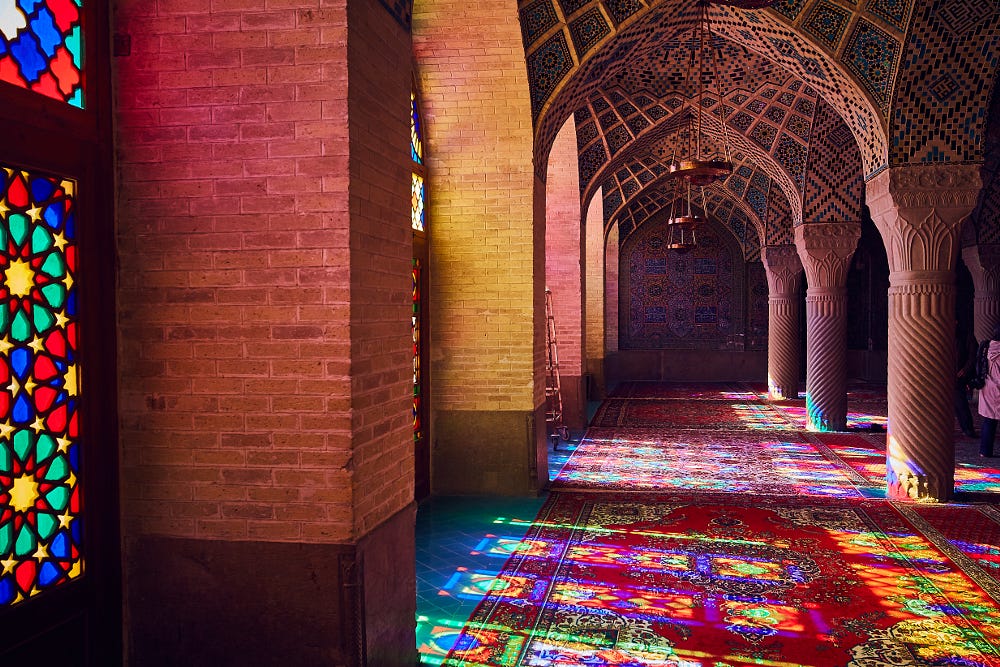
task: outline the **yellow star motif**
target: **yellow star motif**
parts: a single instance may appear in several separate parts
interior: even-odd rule
[[[65,378],[65,388],[69,396],[77,396],[79,384],[78,369],[77,364],[72,364],[67,367]]]
[[[44,422],[40,416],[36,416],[35,420],[32,423],[30,427],[37,433],[41,433],[40,432],[45,429]]]
[[[35,505],[38,499],[38,484],[33,475],[27,474],[23,474],[13,479],[13,484],[9,491],[10,497],[10,505],[17,512],[25,512],[31,510]]]
[[[40,562],[46,558],[51,558],[46,545],[40,543],[36,551],[32,556]]]
[[[71,579],[75,578],[80,575],[83,569],[83,562],[80,560],[76,560],[73,564],[68,574],[68,578]]]
[[[70,180],[63,180],[60,185],[67,195],[71,197],[75,194],[75,182]]]
[[[67,509],[63,515],[59,515],[59,520],[60,528],[69,528],[71,523],[75,518],[74,516],[70,515]]]
[[[11,604],[15,605],[19,603],[24,600],[23,596],[19,591],[16,597],[12,602]]]
[[[68,292],[71,289],[74,283],[72,276],[68,272],[65,277],[62,281],[65,285]]]
[[[11,210],[7,205],[6,199],[0,199],[0,216],[4,216]]]
[[[17,429],[11,425],[10,420],[8,420],[1,424],[0,425],[0,438],[6,439],[10,434]]]
[[[6,387],[11,393],[12,396],[16,396],[19,392],[21,388],[20,384],[18,380],[15,376],[11,376],[11,383]]]
[[[6,335],[0,342],[0,354],[6,355],[14,346],[9,340],[9,339]]]
[[[77,483],[77,479],[74,473],[71,471],[68,477],[65,481],[71,491],[75,487]]]
[[[37,383],[33,379],[29,377],[23,386],[25,390],[29,395],[33,395],[33,390],[37,387]]]
[[[61,328],[65,327],[68,322],[69,322],[69,318],[65,314],[65,312],[57,312],[56,315],[56,325]]]
[[[68,243],[63,232],[59,232],[53,236],[53,242],[55,247],[62,251]]]
[[[10,555],[7,559],[0,561],[0,563],[3,567],[3,574],[5,575],[11,573],[19,561],[15,559]]]
[[[57,438],[58,448],[59,453],[67,453],[68,449],[72,444],[72,440],[62,437]],[[11,432],[15,429],[11,428]]]
[[[5,271],[5,283],[12,296],[28,296],[35,284],[35,273],[29,262],[19,259],[14,259]]]
[[[34,336],[32,340],[28,345],[30,348],[36,352],[40,352],[44,351],[44,343],[40,337]]]
[[[36,206],[32,206],[31,208],[26,211],[26,212],[31,218],[34,222],[40,222],[42,214],[42,209]]]

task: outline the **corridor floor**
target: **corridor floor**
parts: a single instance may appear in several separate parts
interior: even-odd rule
[[[589,429],[550,453],[550,491],[542,498],[432,498],[420,505],[417,521],[417,640],[422,664],[482,666],[623,666],[720,667],[750,665],[1000,665],[1000,471],[995,460],[977,458],[977,443],[956,431],[956,501],[945,505],[888,502],[885,498],[885,389],[854,387],[848,396],[848,430],[840,433],[806,432],[804,400],[768,403],[759,387],[740,384],[631,384],[622,385],[596,409]]]

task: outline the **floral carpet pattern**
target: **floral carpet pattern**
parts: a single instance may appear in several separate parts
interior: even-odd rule
[[[887,667],[945,665],[1000,667],[1000,472],[974,455],[975,442],[960,443],[956,472],[957,503],[931,505],[885,500],[885,434],[877,428],[884,397],[876,390],[855,392],[860,418],[853,433],[807,433],[794,411],[796,401],[770,405],[753,385],[634,385],[624,385],[599,408],[588,431],[553,481],[550,494],[522,540],[503,544],[498,554],[506,563],[482,583],[483,598],[462,630],[456,629],[441,664],[466,667],[835,667]]]
[[[445,664],[458,666],[531,665],[715,666],[774,665],[883,667],[887,665],[1000,665],[1000,592],[983,590],[891,503],[876,500],[806,499],[707,493],[651,495],[638,504],[630,495],[553,493],[524,539],[525,548],[509,559],[499,580],[480,604]]]

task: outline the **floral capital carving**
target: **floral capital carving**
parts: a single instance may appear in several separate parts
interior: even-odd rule
[[[975,206],[981,188],[980,165],[930,164],[893,167],[880,173],[867,183],[867,199],[873,219],[883,238],[886,248],[891,271],[953,270],[957,254],[960,227]]]
[[[846,279],[850,261],[861,235],[860,222],[838,222],[836,223],[806,223],[795,228],[795,244],[809,283],[810,288],[831,287],[842,287],[846,285]]]
[[[764,265],[769,288],[769,292],[771,296],[792,294],[797,292],[800,278],[803,268],[795,246],[791,244],[766,246],[762,254],[762,261]]]

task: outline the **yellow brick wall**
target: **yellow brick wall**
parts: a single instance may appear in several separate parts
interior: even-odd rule
[[[604,276],[605,268],[605,253],[602,191],[599,189],[590,201],[586,213],[585,227],[586,251],[585,255],[586,307],[585,337],[586,345],[586,371],[594,375],[598,387],[603,387],[604,383],[603,365],[605,354],[605,317],[604,306],[605,284]]]

